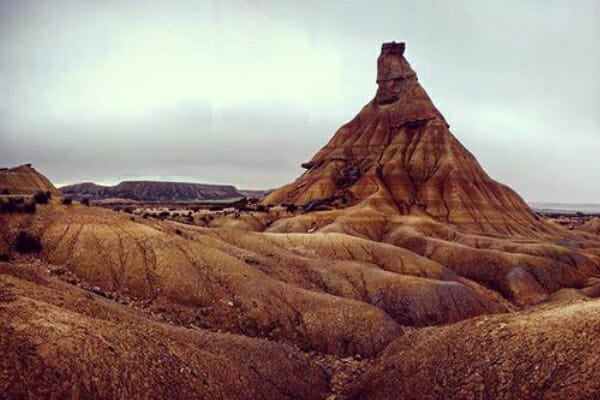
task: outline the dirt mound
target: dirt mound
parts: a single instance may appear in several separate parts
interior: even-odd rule
[[[0,195],[32,195],[39,192],[49,192],[53,195],[60,196],[61,194],[48,179],[33,168],[30,163],[13,168],[0,168]]]
[[[481,317],[446,327],[420,330],[406,335],[389,346],[376,366],[366,373],[347,393],[348,399],[379,399],[492,398],[513,399],[536,398],[558,399],[571,398],[597,398],[600,394],[600,354],[594,350],[600,343],[600,301],[590,301],[536,309],[514,315],[489,316]]]

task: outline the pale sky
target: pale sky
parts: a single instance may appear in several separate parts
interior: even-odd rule
[[[600,1],[582,1],[257,1],[234,2],[208,1],[0,1],[0,167],[30,162],[56,184],[92,181],[111,184],[126,179],[150,178],[233,184],[243,188],[274,188],[290,181],[303,172],[299,164],[309,159],[343,123],[351,119],[375,94],[376,59],[383,41],[406,41],[406,56],[432,99],[451,125],[451,131],[477,158],[490,175],[517,190],[527,201],[600,202]]]

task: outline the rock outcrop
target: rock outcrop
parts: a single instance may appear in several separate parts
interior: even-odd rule
[[[377,64],[377,94],[350,122],[341,127],[330,141],[308,162],[302,165],[308,170],[294,182],[274,191],[263,200],[265,204],[293,203],[303,205],[316,201],[324,201],[336,208],[358,205],[365,205],[405,215],[429,216],[437,220],[484,232],[507,234],[548,229],[537,221],[536,217],[526,204],[514,191],[490,178],[469,151],[450,133],[448,124],[419,83],[416,74],[404,56],[405,43],[384,43]]]
[[[49,192],[54,195],[60,195],[60,193],[52,183],[44,176],[37,171],[30,164],[26,164],[13,168],[0,168],[0,195],[31,195],[40,192]]]

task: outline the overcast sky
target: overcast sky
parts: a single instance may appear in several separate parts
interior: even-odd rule
[[[126,179],[149,178],[236,184],[243,188],[273,188],[292,180],[303,171],[299,166],[325,144],[341,124],[351,119],[375,94],[376,59],[383,41],[406,41],[406,55],[428,93],[451,125],[452,132],[477,158],[491,176],[515,188],[527,201],[600,202],[600,2],[596,1],[364,1],[250,1],[240,2],[48,1],[0,0],[0,166],[10,166],[30,162],[56,184],[92,181],[111,184]]]

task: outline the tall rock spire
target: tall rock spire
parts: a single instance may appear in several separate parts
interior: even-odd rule
[[[506,234],[519,232],[523,233],[544,229],[528,206],[513,190],[491,179],[468,150],[450,133],[448,124],[419,83],[416,74],[404,56],[405,43],[383,43],[377,62],[377,91],[374,98],[349,122],[342,126],[328,143],[308,162],[301,165],[308,170],[292,183],[274,191],[264,199],[264,203],[277,204],[286,203],[307,204],[317,200],[334,208],[369,206],[390,213],[428,216],[435,219],[480,231]]]

